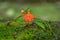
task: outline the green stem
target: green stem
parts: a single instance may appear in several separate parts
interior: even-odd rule
[[[21,17],[23,16],[18,16],[17,18],[7,23],[7,25],[11,25],[9,24],[12,23],[12,22],[17,20]]]
[[[17,20],[21,17],[23,16],[19,16],[15,19],[13,20],[15,21]]]

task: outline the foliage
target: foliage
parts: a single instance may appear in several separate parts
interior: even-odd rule
[[[60,28],[57,28],[58,26],[55,26],[54,23],[48,21],[42,21],[41,19],[40,20],[39,19],[35,19],[35,21],[32,22],[31,24],[28,25],[24,24],[24,21],[22,21],[22,18],[20,22],[20,19],[18,19],[19,20],[13,23],[11,25],[7,25],[4,23],[4,24],[0,24],[0,40],[13,40],[16,39],[16,40],[59,40],[59,35],[60,35],[59,30]],[[21,23],[20,23],[21,22]]]

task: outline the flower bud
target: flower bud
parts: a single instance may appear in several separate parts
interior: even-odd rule
[[[22,8],[21,13],[24,14],[25,10],[23,9]]]

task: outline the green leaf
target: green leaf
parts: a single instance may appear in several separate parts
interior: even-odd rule
[[[38,21],[35,23],[40,27],[44,29],[45,27],[45,26],[42,22]]]

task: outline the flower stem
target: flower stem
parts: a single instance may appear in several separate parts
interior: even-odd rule
[[[21,17],[23,16],[19,16],[15,19],[13,20],[15,21]]]

